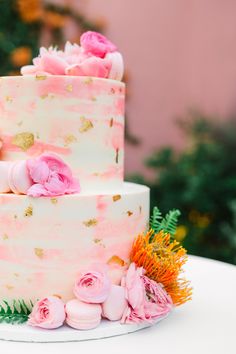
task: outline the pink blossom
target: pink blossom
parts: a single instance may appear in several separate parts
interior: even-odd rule
[[[82,76],[90,76],[104,78],[108,78],[110,72],[111,66],[111,61],[107,59],[103,59],[96,57],[88,57],[80,63],[71,65],[67,67],[66,72],[67,75]]]
[[[102,58],[108,53],[116,51],[116,46],[106,38],[106,37],[99,33],[91,31],[87,31],[80,37],[81,47],[86,51],[84,52],[89,53],[95,56]]]
[[[66,316],[65,313],[64,303],[60,299],[56,297],[51,296],[43,299],[39,301],[35,304],[31,313],[29,317],[28,323],[29,325],[47,329],[54,329],[59,327],[63,325]]]
[[[28,190],[27,195],[35,197],[44,196],[57,196],[66,194],[79,193],[80,191],[80,187],[79,182],[75,180],[69,167],[57,156],[53,154],[43,154],[37,158],[28,160],[27,163],[27,167],[31,178],[34,183]]]
[[[104,302],[108,297],[111,286],[111,282],[108,276],[107,272],[107,268],[101,265],[93,265],[90,270],[81,273],[76,282],[74,286],[74,293],[76,297],[81,301],[88,303],[95,303],[99,304]]]
[[[166,292],[161,284],[157,283],[145,276],[143,268],[136,268],[135,264],[131,263],[126,275],[122,280],[122,284],[126,290],[126,297],[128,304],[123,314],[121,322],[124,323],[137,323],[145,321],[152,322],[161,317],[169,313],[172,309],[173,305],[172,301],[170,297]]]

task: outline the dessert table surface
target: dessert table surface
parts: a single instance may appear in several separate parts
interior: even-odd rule
[[[104,339],[79,342],[57,343],[21,343],[4,341],[0,341],[0,352],[6,354],[11,354],[15,353],[20,354],[35,354],[42,353],[46,354],[95,353],[123,354],[127,353],[136,354],[149,352],[158,354],[171,353],[179,354],[212,353],[216,354],[220,353],[231,354],[236,354],[236,266],[212,260],[194,256],[190,256],[188,264],[185,267],[187,278],[191,280],[194,289],[193,300],[181,307],[175,309],[167,318],[153,326],[130,334]]]

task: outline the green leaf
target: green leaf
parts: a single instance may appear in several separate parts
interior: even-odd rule
[[[170,210],[166,215],[167,216],[163,217],[158,207],[154,207],[152,217],[151,215],[150,222],[150,228],[154,230],[155,233],[162,231],[166,232],[164,233],[169,233],[173,238],[175,234],[177,226],[178,219],[181,214],[179,210],[177,209]]]
[[[27,321],[33,307],[33,304],[31,300],[28,305],[24,300],[18,299],[20,300],[13,300],[12,304],[10,304],[5,300],[3,300],[0,304],[0,323],[17,324],[21,324]]]

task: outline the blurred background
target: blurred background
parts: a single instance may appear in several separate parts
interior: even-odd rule
[[[151,206],[157,205],[164,213],[173,208],[179,208],[182,213],[176,236],[188,249],[190,253],[208,257],[236,264],[236,23],[235,19],[236,1],[232,0],[148,0],[46,0],[0,0],[0,75],[18,75],[20,67],[31,62],[32,58],[38,54],[38,47],[54,45],[63,46],[66,40],[78,43],[81,33],[87,30],[101,31],[115,43],[123,54],[126,68],[125,81],[127,85],[126,124],[126,179],[144,183],[151,187]]]

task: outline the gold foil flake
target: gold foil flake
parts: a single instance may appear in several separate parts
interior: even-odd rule
[[[142,212],[142,206],[139,206],[139,211],[141,215]]]
[[[110,127],[113,127],[114,119],[112,117],[110,120]]]
[[[47,94],[43,94],[45,95],[41,95],[40,98],[43,100],[47,98],[48,98],[49,95]]]
[[[20,276],[19,273],[14,273],[14,276],[18,278]]]
[[[51,203],[55,205],[58,203],[58,199],[54,197],[52,198],[51,199]]]
[[[107,263],[108,265],[113,264],[117,264],[123,267],[125,264],[124,260],[119,257],[120,256],[114,255],[107,261]]]
[[[94,96],[92,96],[91,99],[93,102],[97,101],[97,98]]]
[[[53,296],[58,298],[61,299],[62,299],[62,296],[58,294],[53,294]]]
[[[84,118],[86,117],[82,117],[80,118],[81,122],[81,126],[79,130],[82,133],[86,132],[91,129],[93,128],[93,126],[92,122],[88,119]]]
[[[3,240],[8,240],[9,238],[10,237],[6,234],[5,234],[2,236]]]
[[[72,92],[73,91],[73,87],[72,84],[68,84],[66,87],[66,89],[68,92]]]
[[[115,94],[115,89],[113,88],[111,88],[111,93],[114,94]]]
[[[10,102],[10,104],[13,100],[14,99],[10,96],[6,96],[5,98],[6,102]]]
[[[6,287],[8,290],[13,290],[14,288],[14,286],[10,285],[7,284]]]
[[[65,146],[69,146],[68,145],[77,141],[77,139],[74,135],[70,134],[72,135],[68,135],[64,137]]]
[[[20,127],[21,125],[22,127],[23,122],[24,121],[21,121],[16,124]]]
[[[88,79],[87,77],[84,81],[85,84],[90,84],[94,81],[93,80],[90,76]]]
[[[38,258],[42,259],[44,256],[44,250],[41,248],[35,248],[34,251],[35,254]]]
[[[47,78],[47,76],[45,75],[36,75],[35,79],[38,81],[42,80],[46,80]]]
[[[34,206],[30,205],[25,209],[24,216],[27,217],[31,217],[33,214],[33,207]]]
[[[15,219],[19,218],[18,217],[15,213],[14,218]]]
[[[121,195],[114,195],[113,198],[113,202],[115,202],[121,199]]]
[[[97,244],[101,243],[102,239],[95,238],[94,241],[95,244]]]
[[[17,146],[21,148],[23,151],[27,151],[30,147],[34,145],[34,136],[32,133],[26,132],[21,132],[23,133],[16,134],[13,138],[12,143]]]
[[[133,215],[133,212],[129,211],[127,211],[127,214],[129,217]]]
[[[93,218],[95,219],[91,219],[83,222],[83,224],[87,227],[91,227],[96,226],[98,222],[97,219]]]
[[[116,152],[115,161],[118,165],[119,161],[119,150],[117,147]]]

